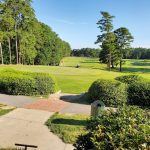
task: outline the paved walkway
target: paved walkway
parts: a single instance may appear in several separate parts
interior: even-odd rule
[[[79,98],[81,98],[81,95],[73,94],[59,93],[61,94],[52,94],[49,98],[48,100],[39,100],[24,106],[24,108],[31,109],[45,110],[51,112],[59,112],[64,113],[81,114],[90,115],[90,111],[91,107],[90,105],[76,103],[76,100]]]
[[[10,95],[0,94],[0,103],[3,104],[4,104],[17,107],[24,107],[22,106],[30,104],[34,102],[36,102],[34,101],[38,99],[36,98],[35,98],[24,96],[16,96]]]
[[[82,95],[72,94],[61,93],[59,94],[52,94],[47,100],[41,99],[31,97],[23,96],[14,96],[10,95],[0,94],[0,102],[1,104],[5,104],[11,106],[22,108],[32,109],[49,111],[50,112],[59,112],[66,113],[81,114],[85,114],[89,115],[90,113],[90,109],[91,109],[90,105],[76,103],[76,100],[80,98],[81,98]]]
[[[27,144],[37,145],[38,146],[38,150],[73,150],[73,149],[72,145],[69,145],[64,143],[56,136],[50,132],[49,133],[49,129],[44,124],[47,119],[54,113],[38,110],[34,110],[19,108],[17,108],[17,109],[1,117],[0,118],[0,148],[3,147],[14,147],[15,142],[16,143]]]
[[[43,99],[37,100],[37,98],[33,98],[24,96],[12,96],[1,94],[0,95],[0,103],[17,107],[20,107],[5,115],[0,117],[0,148],[3,147],[14,147],[15,142],[16,143],[36,145],[38,146],[38,150],[73,150],[73,146],[65,143],[61,141],[61,139],[56,136],[52,133],[49,130],[45,124],[44,126],[44,124],[53,113],[54,112],[68,113],[77,114],[85,114],[89,115],[90,113],[90,105],[88,105],[76,103],[76,99],[81,98],[81,95],[60,93],[60,94],[57,93],[52,95],[46,100]]]

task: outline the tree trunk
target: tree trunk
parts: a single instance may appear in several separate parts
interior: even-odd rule
[[[0,48],[1,60],[1,64],[5,64],[3,62],[3,52],[2,47],[2,43],[0,41]]]
[[[12,64],[11,53],[11,43],[10,38],[8,38],[9,50],[9,54],[10,64]]]
[[[16,37],[15,41],[16,43],[16,62],[18,65],[18,42],[17,29],[17,25],[15,23],[15,27]]]
[[[21,55],[19,51],[18,56],[18,63],[21,64]]]
[[[18,46],[17,35],[16,36],[16,62],[18,65]]]
[[[112,67],[110,68],[114,69],[115,67],[114,66],[114,62],[112,60]]]
[[[111,54],[109,54],[109,59],[108,63],[109,71],[111,71]]]
[[[120,72],[122,72],[122,58],[120,61]]]

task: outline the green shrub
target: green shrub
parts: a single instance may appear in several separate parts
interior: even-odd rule
[[[142,81],[143,79],[144,78],[137,75],[123,75],[125,76],[121,76],[114,78],[117,80],[124,83],[129,84],[139,81]]]
[[[56,85],[54,81],[50,75],[49,74],[41,73],[34,73],[17,71],[10,69],[9,69],[2,71],[0,74],[0,92],[2,93],[14,95],[47,95],[55,92],[55,85]]]
[[[128,103],[132,105],[144,106],[149,107],[150,107],[150,82],[138,82],[136,83],[130,84],[128,87]]]
[[[94,82],[89,89],[88,93],[89,97],[89,98],[91,101],[92,102],[96,100],[100,100],[103,101],[106,106],[113,106],[111,107],[121,106],[127,102],[127,94],[126,85],[120,82],[113,80],[98,80]]]
[[[54,93],[56,90],[56,83],[52,77],[48,74],[42,73],[23,73],[29,76],[30,75],[35,81],[35,94],[38,95],[47,95],[51,93]]]
[[[103,150],[119,150],[123,149],[130,150],[136,150],[141,149],[146,150],[150,149],[150,123],[147,116],[143,110],[138,108],[138,107],[129,106],[125,106],[123,107],[118,109],[117,113],[110,110],[106,111],[104,111],[100,116],[95,119],[90,120],[88,128],[87,127],[88,132],[89,133],[84,136],[80,136],[74,145],[75,146],[77,150],[85,150],[89,144],[91,146],[90,149]]]
[[[0,92],[3,93],[15,95],[34,95],[35,87],[35,80],[30,77],[26,76],[18,75],[14,75],[8,74],[10,75],[4,75],[6,76],[2,75],[0,77]]]

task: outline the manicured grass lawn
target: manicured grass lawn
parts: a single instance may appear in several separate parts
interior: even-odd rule
[[[58,135],[65,143],[74,143],[79,135],[86,133],[86,130],[87,120],[89,117],[90,116],[81,115],[77,115],[63,114],[55,113],[46,123],[46,124],[54,134]]]
[[[100,64],[97,59],[93,58],[73,57],[65,57],[63,61],[63,66],[59,67],[60,66],[33,66],[13,65],[6,65],[0,66],[0,70],[4,69],[5,68],[12,68],[18,70],[28,71],[37,72],[44,72],[49,73],[55,77],[59,87],[62,92],[69,93],[82,93],[87,91],[92,82],[98,79],[113,79],[118,76],[130,74],[132,73],[140,75],[144,77],[145,78],[150,79],[150,61],[138,60],[126,60],[126,64],[123,67],[123,71],[121,74],[120,72],[115,70],[110,72],[111,71],[108,71],[105,64]],[[80,64],[81,68],[75,68],[76,64]]]

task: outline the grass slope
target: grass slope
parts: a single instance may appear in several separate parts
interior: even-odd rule
[[[110,72],[111,71],[108,71],[105,64],[100,64],[97,59],[93,58],[73,57],[67,57],[63,59],[62,64],[64,66],[58,67],[60,66],[33,66],[13,65],[4,65],[0,67],[0,71],[1,70],[5,68],[12,68],[18,70],[28,71],[35,72],[44,72],[49,73],[55,77],[58,83],[59,88],[64,92],[69,93],[79,93],[86,92],[93,81],[94,81],[101,78],[102,79],[113,79],[118,76],[130,74],[132,73],[140,75],[144,77],[145,78],[150,79],[150,61],[138,60],[126,60],[126,64],[123,67],[123,71],[121,74],[120,72],[115,70]],[[76,64],[80,64],[81,68],[75,68]]]

